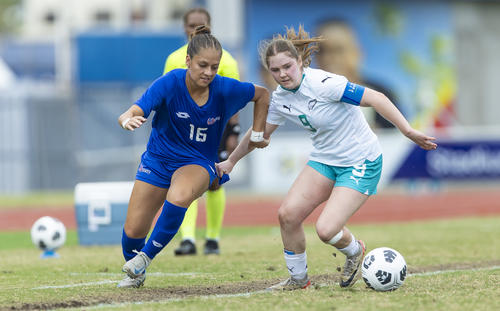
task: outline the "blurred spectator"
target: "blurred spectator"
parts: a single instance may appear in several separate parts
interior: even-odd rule
[[[317,27],[316,34],[326,39],[320,43],[320,49],[316,56],[316,61],[319,68],[329,72],[344,76],[350,81],[357,84],[363,85],[383,93],[397,106],[396,102],[392,93],[377,81],[373,81],[366,77],[362,77],[360,68],[361,64],[362,53],[356,36],[351,26],[344,20],[333,18],[319,23]],[[373,109],[363,109],[363,112],[368,122],[372,128],[393,128],[394,126],[380,115],[373,112]]]

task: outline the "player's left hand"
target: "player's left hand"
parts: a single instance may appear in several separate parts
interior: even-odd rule
[[[426,150],[434,150],[437,148],[437,144],[433,142],[437,138],[429,136],[417,130],[413,129],[411,129],[407,134],[406,136],[417,144],[422,148]]]
[[[229,159],[219,163],[215,163],[217,174],[220,178],[224,174],[229,174],[232,170],[234,166],[234,162],[233,164]]]

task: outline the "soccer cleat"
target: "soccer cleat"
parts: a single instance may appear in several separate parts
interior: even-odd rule
[[[307,275],[302,279],[298,279],[291,277],[277,284],[267,288],[267,290],[276,291],[288,291],[300,289],[304,289],[308,288],[311,284],[311,282],[308,277]]]
[[[151,261],[151,260],[145,253],[141,251],[142,252],[138,252],[136,256],[125,263],[122,268],[122,271],[127,273],[127,275],[131,278],[137,278],[140,276],[145,274],[146,268],[150,265]]]
[[[218,246],[218,241],[213,239],[207,239],[205,244],[204,247],[204,254],[207,255],[211,254],[215,254],[219,255],[220,253],[219,244]]]
[[[192,241],[188,240],[183,240],[180,245],[176,250],[175,248],[174,254],[177,256],[192,255],[196,255],[197,252],[195,244]]]
[[[340,281],[339,283],[341,287],[350,287],[360,278],[361,274],[361,263],[363,259],[365,252],[366,247],[363,241],[359,240],[356,242],[360,245],[360,250],[358,254],[347,258],[342,271]]]
[[[124,279],[120,281],[117,285],[118,288],[138,288],[144,285],[144,282],[146,277],[145,273],[144,273],[135,278],[132,278],[127,275]]]

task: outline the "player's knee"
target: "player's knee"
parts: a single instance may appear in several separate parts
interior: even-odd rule
[[[278,216],[279,220],[281,226],[292,226],[297,225],[301,223],[301,221],[293,211],[293,209],[288,207],[287,205],[283,205],[279,208],[278,212]]]
[[[339,225],[337,225],[323,221],[318,220],[316,223],[316,231],[318,236],[324,243],[328,243],[331,244],[330,241],[334,244],[339,241],[342,237],[342,234],[343,226]]]
[[[192,202],[195,198],[193,198],[193,193],[191,189],[183,188],[178,188],[176,189],[170,189],[167,195],[167,201],[177,206],[186,207],[188,207]]]
[[[141,228],[140,226],[128,223],[125,223],[124,228],[125,233],[129,238],[133,238],[136,239],[145,237],[148,234],[149,228],[145,229],[146,228]]]

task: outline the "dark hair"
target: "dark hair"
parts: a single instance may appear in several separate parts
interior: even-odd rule
[[[193,8],[187,11],[183,16],[183,22],[186,26],[189,15],[193,13],[201,13],[206,15],[208,25],[212,24],[211,23],[211,17],[209,13],[206,9],[200,7],[194,8]]]
[[[197,26],[194,32],[190,34],[190,38],[187,49],[187,53],[191,59],[193,56],[198,54],[200,50],[210,48],[212,48],[219,52],[222,56],[222,48],[220,43],[211,33],[210,27],[206,25]]]
[[[317,43],[324,40],[320,37],[316,37],[310,38],[309,34],[304,29],[302,25],[300,25],[297,34],[293,27],[286,27],[286,35],[276,34],[273,39],[261,42],[259,48],[259,52],[262,65],[266,68],[268,68],[268,58],[282,52],[288,52],[290,56],[296,59],[296,60],[301,59],[304,67],[308,67],[311,62],[311,54],[314,52],[319,50]]]

